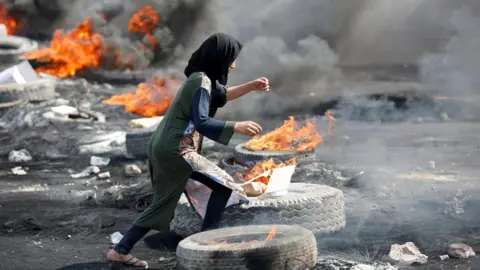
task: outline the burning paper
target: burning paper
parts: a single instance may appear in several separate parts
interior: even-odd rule
[[[267,150],[284,151],[295,151],[299,152],[312,151],[315,147],[323,142],[323,137],[317,130],[315,118],[307,119],[305,125],[300,128],[292,115],[289,120],[285,120],[284,125],[261,136],[256,136],[246,143],[245,148],[254,151],[263,151]],[[333,127],[333,122],[335,119],[330,110],[325,113],[325,115],[329,121],[327,135],[331,135]]]
[[[240,186],[242,186],[247,196],[254,197],[269,193],[271,194],[276,193],[285,193],[288,189],[289,184],[296,167],[296,158],[291,159],[284,162],[276,163],[273,159],[257,162],[250,170],[243,174],[238,173],[234,176],[247,182]]]

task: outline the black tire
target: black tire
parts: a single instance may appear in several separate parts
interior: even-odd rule
[[[34,41],[27,38],[16,36],[0,36],[0,62],[7,63],[14,63],[24,58],[23,57],[22,54],[38,49],[38,43]]]
[[[56,93],[55,94],[56,81],[49,79],[41,79],[25,84],[18,84],[14,83],[8,84],[0,84],[0,101],[7,100],[12,101],[16,100],[33,101],[41,101],[50,100],[54,98]]]
[[[97,69],[99,70],[93,69],[88,69],[90,70],[85,70],[79,73],[77,76],[88,80],[100,83],[121,84],[137,84],[148,80],[153,74],[152,72],[144,71],[116,71]]]
[[[245,148],[244,149],[245,143],[243,143],[236,146],[234,150],[234,160],[241,164],[248,164],[248,162],[253,162],[273,158],[284,161],[294,157],[309,157],[314,155],[314,151],[305,152],[285,151],[252,151]]]
[[[176,251],[177,263],[177,269],[186,270],[196,269],[201,270],[213,269],[218,270],[251,270],[304,269],[308,269],[315,266],[317,259],[317,253],[316,240],[314,234],[310,231],[304,228],[298,226],[276,225],[276,235],[272,240],[264,241],[259,241],[242,244],[225,244],[219,245],[215,244],[211,245],[205,244],[205,241],[236,238],[241,238],[246,235],[252,235],[267,236],[272,229],[272,225],[257,225],[255,226],[247,226],[219,229],[200,233],[189,237],[181,241],[178,246]]]
[[[127,153],[135,158],[146,158],[148,151],[148,142],[154,131],[154,129],[142,129],[136,131],[128,132],[126,135],[126,145]]]
[[[288,194],[279,197],[261,198],[251,198],[249,204],[232,205],[226,208],[222,219],[219,225],[221,227],[228,227],[240,225],[279,224],[292,225],[298,225],[307,228],[315,233],[326,234],[335,232],[344,228],[345,222],[344,196],[341,190],[327,186],[322,185],[299,183],[291,183]],[[185,196],[182,196],[179,203],[176,208],[174,217],[170,225],[172,230],[184,237],[197,233],[201,230],[202,219],[193,209],[188,202]]]

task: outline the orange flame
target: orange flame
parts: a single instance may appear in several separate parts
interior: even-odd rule
[[[6,26],[8,35],[13,35],[19,32],[20,31],[22,26],[16,18],[10,14],[9,13],[5,5],[4,4],[0,4],[0,24],[4,24]]]
[[[73,76],[80,70],[87,68],[98,68],[104,55],[104,43],[102,35],[92,31],[92,26],[89,17],[75,28],[65,34],[60,30],[56,30],[53,35],[52,39],[50,43],[50,47],[30,52],[24,55],[29,59],[35,59],[46,64],[37,68],[36,71],[53,75],[62,78]]]
[[[245,148],[249,149],[253,151],[274,150],[280,151],[287,150],[300,152],[311,151],[319,144],[323,142],[323,138],[317,130],[315,123],[315,118],[307,119],[304,127],[299,128],[293,116],[289,116],[289,120],[284,120],[284,125],[261,136],[256,136],[246,143]],[[329,128],[328,135],[332,132],[334,119],[330,110],[325,113],[329,122]]]
[[[139,10],[138,12],[133,15],[129,21],[128,29],[130,32],[137,33],[144,35],[150,42],[153,49],[158,43],[153,35],[153,31],[157,26],[160,20],[158,13],[154,10],[152,6],[148,5]]]
[[[284,162],[280,162],[276,163],[273,159],[270,159],[258,162],[249,170],[245,173],[236,173],[234,176],[245,181],[247,181],[269,170],[270,170],[270,174],[264,177],[260,177],[254,181],[259,182],[268,185],[271,175],[273,169],[297,164],[296,163],[296,158],[292,158]]]
[[[119,95],[114,95],[108,99],[102,101],[103,104],[117,105],[121,105],[125,106],[125,111],[142,115],[148,117],[163,116],[173,100],[172,91],[180,83],[177,79],[169,77],[170,78],[161,78],[154,76],[150,82],[140,83],[135,93],[130,92]]]
[[[270,232],[265,240],[266,241],[273,240],[274,237],[276,233],[276,225],[272,225],[272,228]]]
[[[106,52],[112,52],[117,59],[115,68],[128,69],[134,69],[133,61],[119,61],[120,54],[116,46],[106,45],[102,35],[93,31],[90,17],[80,24],[74,29],[69,31],[65,34],[60,30],[55,31],[53,35],[49,47],[33,51],[25,54],[26,59],[33,59],[46,64],[37,68],[36,71],[53,75],[61,78],[72,77],[76,75],[80,70],[88,68],[99,68],[105,58]],[[133,15],[129,23],[129,31],[141,33],[147,36],[149,40],[154,40],[152,33],[159,21],[159,17],[151,6],[146,6]],[[157,44],[155,39],[153,46]],[[0,19],[2,14],[0,9]]]

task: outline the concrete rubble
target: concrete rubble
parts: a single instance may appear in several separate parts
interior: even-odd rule
[[[33,158],[31,154],[25,149],[21,149],[19,150],[12,150],[9,154],[8,158],[9,162],[16,163],[27,162],[32,160]]]
[[[408,242],[402,245],[396,244],[392,245],[388,256],[390,260],[397,264],[401,265],[406,266],[414,264],[426,264],[428,260],[428,256],[421,253],[414,243]]]
[[[81,172],[80,173],[72,174],[69,176],[73,179],[84,178],[89,176],[93,174],[97,174],[100,172],[100,168],[96,166],[89,166]]]
[[[471,257],[476,256],[476,254],[472,247],[462,243],[454,243],[449,245],[448,250],[447,252],[450,257],[461,259],[466,259]]]
[[[130,164],[125,166],[125,170],[124,170],[126,175],[129,176],[134,176],[142,174],[142,170],[136,165],[134,164]]]

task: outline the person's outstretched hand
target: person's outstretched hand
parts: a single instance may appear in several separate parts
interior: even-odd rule
[[[238,133],[245,135],[252,136],[258,135],[262,130],[262,128],[258,123],[251,121],[244,121],[242,122],[237,122],[235,125],[234,130],[237,134]]]
[[[254,91],[261,91],[268,92],[269,90],[269,80],[265,77],[261,77],[261,78],[254,80],[250,82],[251,86]]]

